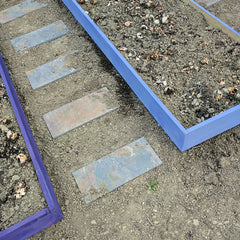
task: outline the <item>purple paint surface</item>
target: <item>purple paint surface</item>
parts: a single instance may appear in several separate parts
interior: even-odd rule
[[[25,239],[48,227],[57,222],[63,218],[62,213],[55,194],[42,159],[39,151],[35,141],[21,105],[7,69],[1,54],[0,55],[0,73],[11,103],[12,107],[20,128],[23,137],[34,166],[37,175],[45,198],[48,205],[48,208],[42,210],[28,218],[20,222],[1,232],[0,233],[0,240],[8,240],[19,239],[17,240]]]

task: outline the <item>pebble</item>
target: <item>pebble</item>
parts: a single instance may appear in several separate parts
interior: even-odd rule
[[[0,130],[3,132],[7,132],[8,130],[8,128],[6,126],[2,125],[0,125]]]
[[[222,95],[222,92],[219,90],[217,90],[213,92],[217,95]]]
[[[147,67],[148,63],[146,62],[145,61],[141,67],[141,72],[148,72],[149,70]]]
[[[10,139],[12,135],[12,131],[10,130],[8,130],[6,135],[8,140],[9,139]]]
[[[19,180],[19,176],[18,175],[14,175],[12,178],[12,181],[16,181]]]
[[[199,226],[199,220],[197,219],[193,219],[193,225],[198,226]]]
[[[19,159],[19,161],[22,167],[26,162],[27,160],[27,156],[21,153],[22,154],[20,154],[16,157],[18,161]]]
[[[222,91],[227,94],[229,94],[229,89],[227,88],[223,88]]]
[[[196,99],[195,98],[192,102],[192,105],[195,106],[199,106],[201,101],[202,100]]]
[[[240,215],[237,215],[236,219],[239,223],[240,221]]]
[[[151,6],[151,2],[148,2],[147,1],[146,6],[150,8]]]
[[[235,96],[236,99],[239,100],[240,100],[240,93],[237,93]]]
[[[137,38],[142,39],[143,38],[140,32],[139,32],[135,35],[137,35]]]
[[[130,21],[126,21],[125,24],[126,27],[130,27],[131,23]]]
[[[147,29],[149,28],[145,25],[142,25],[141,27],[141,31],[143,29]]]
[[[107,22],[103,20],[101,24],[102,26],[106,26],[107,24]]]
[[[96,225],[98,223],[94,220],[92,220],[91,223],[92,225]]]
[[[15,140],[18,136],[18,134],[17,133],[10,130],[8,130],[6,135],[7,137],[7,139]]]
[[[163,15],[162,20],[162,22],[163,24],[168,22],[168,16],[167,15]]]
[[[214,113],[215,109],[214,111],[214,108],[209,108],[208,111],[208,113]]]
[[[1,191],[0,196],[0,202],[2,202],[2,203],[6,202],[7,198],[7,191]]]
[[[212,26],[209,26],[205,27],[205,30],[210,31],[214,30],[213,29],[213,27]]]
[[[157,18],[154,22],[154,24],[158,25],[160,22]]]
[[[149,17],[149,19],[153,20],[154,19],[154,15],[151,14]]]
[[[219,160],[219,163],[221,167],[221,168],[225,168],[229,166],[230,166],[231,162],[230,162],[229,158],[223,157]]]
[[[164,93],[168,95],[171,95],[174,91],[171,87],[167,87],[164,89]]]
[[[11,176],[14,174],[15,170],[14,168],[10,168],[8,172],[8,175]]]
[[[201,98],[202,96],[200,92],[197,96],[197,98]]]
[[[211,173],[205,176],[204,178],[206,183],[209,184],[217,185],[218,183],[218,179],[215,172],[211,172]]]
[[[25,213],[29,211],[29,209],[30,208],[27,207],[23,208],[23,212],[25,212]]]

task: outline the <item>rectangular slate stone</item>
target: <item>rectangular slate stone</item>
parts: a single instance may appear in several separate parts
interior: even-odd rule
[[[11,7],[0,12],[0,25],[6,23],[23,16],[26,14],[42,8],[47,6],[48,4],[39,3],[39,2],[32,0],[26,0],[26,1]]]
[[[106,114],[118,108],[119,107],[112,97],[107,88],[103,88],[71,103],[65,105],[55,110],[44,115],[43,117],[51,134],[53,138],[55,138],[86,123],[90,121]]]
[[[58,58],[53,61],[40,66],[26,73],[30,83],[33,89],[37,89],[53,82],[71,74],[81,70],[84,67],[80,67],[77,63],[79,62],[79,58],[81,58],[80,53],[81,52],[77,50],[65,55]]]
[[[11,40],[11,42],[13,46],[17,52],[21,52],[37,46],[43,43],[53,40],[62,36],[68,32],[69,31],[65,24],[60,20],[42,28],[29,33]]]
[[[98,198],[122,185],[148,171],[162,164],[162,162],[154,151],[144,137],[139,139],[94,162],[85,167],[75,171],[72,173],[79,188],[82,194],[84,194],[86,203],[90,203]]]

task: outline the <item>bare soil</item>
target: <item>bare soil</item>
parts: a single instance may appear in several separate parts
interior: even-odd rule
[[[172,239],[197,240],[202,239],[223,240],[227,239],[239,240],[240,230],[240,188],[239,184],[240,172],[239,166],[240,134],[240,126],[236,127],[183,153],[180,152],[136,97],[123,80],[60,1],[45,0],[49,6],[0,27],[0,48],[6,62],[45,164],[64,215],[64,220],[30,238],[41,240],[71,239],[92,240],[119,240]],[[143,136],[145,137],[163,162],[161,166],[141,176],[90,204],[86,205],[82,196],[72,176],[72,172]],[[119,104],[121,108],[53,140],[42,117],[46,113],[97,90],[103,87],[107,87]],[[25,72],[76,49],[82,50],[82,56],[79,60],[87,67],[79,72],[37,90],[33,91],[27,78]],[[67,35],[22,53],[15,53],[9,40],[61,19],[66,24],[70,31]],[[210,49],[216,45],[210,38],[205,39],[205,32],[221,37],[219,48],[219,54],[224,52],[224,48],[234,49],[239,47],[218,30],[209,26],[205,23],[201,41],[208,41],[208,46],[196,44],[194,39],[198,39],[194,23],[182,27],[182,32],[187,32],[194,49]],[[190,73],[184,72],[179,73],[189,77],[189,83],[196,70],[190,68],[190,61],[202,69],[211,69],[213,63],[205,64],[199,63],[204,56],[186,62],[186,66],[190,69]],[[177,87],[172,78],[160,79],[159,90],[164,91],[164,80],[174,90],[174,94],[162,96],[168,100],[175,98]],[[105,6],[102,10],[101,21],[112,22],[109,6]],[[155,65],[165,62],[165,71],[171,74],[168,60],[155,60],[152,56],[148,63]],[[12,0],[1,2],[1,10],[18,2]],[[159,184],[155,191],[149,190],[147,185],[153,180]],[[119,38],[119,43],[115,42],[116,47],[129,47],[123,45],[121,35],[117,29],[116,33]],[[234,78],[227,79],[223,78],[226,87],[236,86],[231,84]],[[131,19],[121,18],[121,27],[125,29],[125,21],[135,22]],[[140,46],[137,39],[128,41],[133,49],[135,45]],[[227,53],[224,60],[229,59],[236,59],[232,53]],[[86,5],[89,11],[102,3],[98,1],[96,5]],[[179,101],[172,101],[174,110],[179,108]],[[191,97],[194,90],[197,94],[197,84],[192,84]],[[172,45],[171,38],[167,35],[166,39],[169,43],[171,52]],[[133,31],[132,27],[126,29],[131,37]],[[147,54],[152,53],[152,48],[146,46]],[[103,1],[111,6],[117,1]],[[178,61],[175,55],[169,55],[169,59],[174,58]],[[139,61],[147,62],[143,55]],[[183,4],[190,12],[194,10]],[[168,56],[166,49],[163,56]],[[129,7],[130,1],[124,3]],[[207,58],[215,59],[208,54]],[[180,63],[185,67],[181,58]],[[115,34],[108,37],[115,38]],[[227,66],[232,62],[225,62]],[[175,15],[165,12],[170,16]],[[133,62],[137,61],[136,55]],[[184,11],[183,7],[178,11]],[[173,38],[177,41],[183,40]]]

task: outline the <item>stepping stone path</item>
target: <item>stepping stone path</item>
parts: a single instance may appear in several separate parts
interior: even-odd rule
[[[25,51],[29,49],[37,46],[46,42],[53,40],[62,36],[68,32],[69,31],[65,24],[64,24],[61,20],[56,22],[37,30],[11,40],[11,42],[16,51],[19,52]]]
[[[49,4],[43,4],[36,1],[31,0],[27,0],[23,2],[10,8],[0,12],[0,25],[6,23],[23,16],[26,14],[34,11],[47,6]]]
[[[106,114],[118,108],[118,105],[112,101],[111,96],[107,88],[104,88],[100,90],[90,94],[82,98],[70,103],[63,106],[55,110],[44,115],[43,117],[46,123],[53,138],[55,138],[72,130],[90,121]]]
[[[85,196],[86,204],[115,189],[125,183],[158,166],[162,163],[145,138],[142,138],[122,148],[107,156],[92,163],[87,166],[72,173],[81,191]],[[43,117],[53,138],[58,137],[82,125],[94,120],[119,108],[118,104],[113,98],[109,90],[105,87],[88,95],[63,106],[44,115]],[[67,76],[75,73],[86,67],[80,64],[76,66],[76,58],[81,59],[80,50],[76,50],[27,72],[26,73],[27,77],[34,91],[35,90]],[[11,40],[11,42],[16,52],[22,52],[63,36],[70,31],[63,22],[60,20],[49,25]],[[43,7],[47,7],[47,4],[42,4],[36,1],[26,0],[26,1],[10,8],[0,12],[0,24],[6,23]]]
[[[92,163],[87,166],[75,171],[72,173],[80,190],[85,196],[85,202],[89,203],[129,181],[150,170],[162,164],[161,160],[159,158],[144,137],[131,143],[126,146],[121,148],[110,154]]]
[[[30,83],[33,89],[37,89],[69,75],[76,72],[80,71],[84,67],[76,67],[75,62],[76,64],[76,57],[80,58],[78,50],[65,55],[58,58],[51,62],[47,63],[32,70],[26,73]]]

